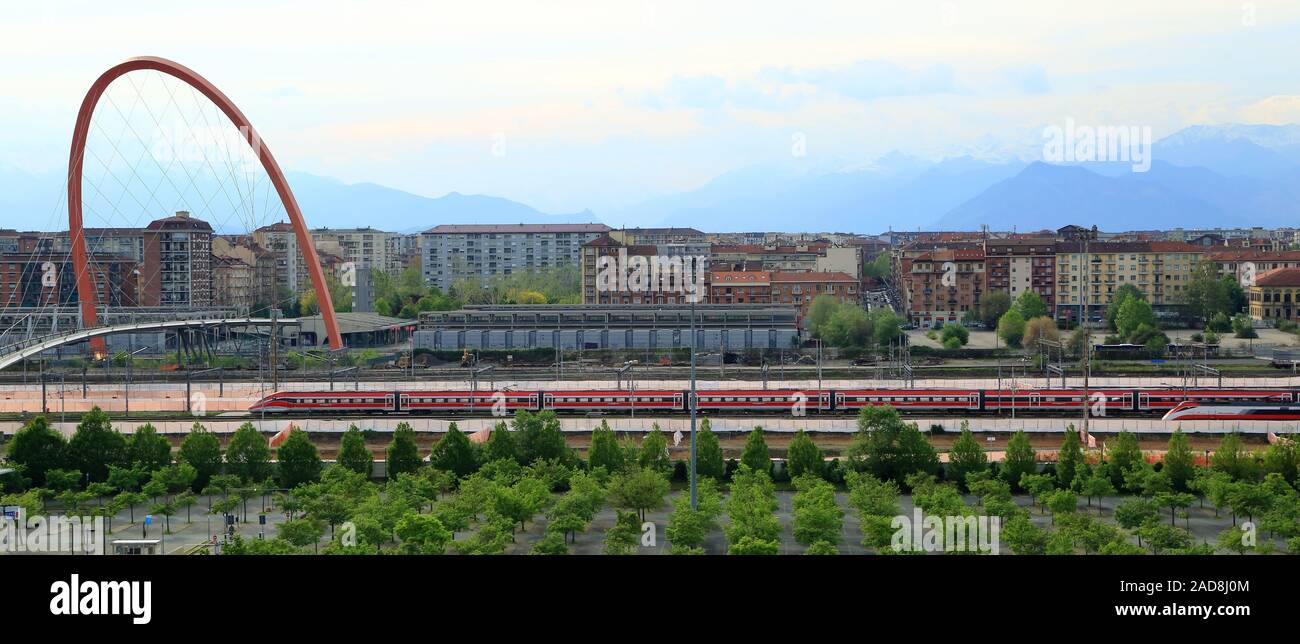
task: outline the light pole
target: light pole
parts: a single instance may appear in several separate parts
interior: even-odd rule
[[[820,391],[822,387],[822,340],[818,338],[814,340],[817,342],[818,349],[817,358],[817,370],[818,390]]]
[[[696,399],[696,349],[697,337],[695,323],[695,301],[699,295],[692,293],[690,297],[690,331],[691,335],[690,372],[690,387],[687,403],[690,410],[690,490],[692,511],[698,510],[697,480]]]
[[[1081,306],[1084,337],[1082,356],[1084,361],[1083,368],[1083,381],[1082,428],[1084,437],[1089,436],[1090,397],[1089,387],[1090,369],[1090,332],[1088,324],[1088,308],[1089,304],[1087,287],[1089,283],[1090,272],[1085,272]],[[1095,225],[1089,230],[1083,232],[1083,257],[1085,267],[1091,264],[1089,253],[1089,243],[1097,237],[1097,228]]]
[[[125,408],[124,415],[129,417],[129,396],[132,368],[133,356],[150,348],[146,346],[136,350],[126,355],[125,359],[126,367],[126,378],[124,390],[124,394]]]

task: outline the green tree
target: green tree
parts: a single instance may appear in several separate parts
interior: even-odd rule
[[[818,477],[811,475],[805,475],[794,480],[797,491],[793,498],[793,535],[798,542],[806,546],[820,542],[836,545],[840,542],[843,522],[843,512],[836,503],[834,489],[831,485]]]
[[[1001,469],[1001,476],[1015,489],[1022,489],[1021,482],[1024,475],[1034,473],[1037,468],[1037,454],[1030,442],[1027,434],[1022,430],[1016,432],[1009,441]]]
[[[1024,335],[1026,326],[1026,320],[1017,309],[1013,308],[1002,315],[997,324],[997,333],[1008,346],[1015,347],[1019,346]]]
[[[1158,323],[1152,306],[1143,299],[1129,297],[1121,306],[1115,318],[1115,322],[1118,334],[1127,341],[1141,344],[1145,340],[1138,335],[1138,330],[1145,326],[1154,329],[1158,329]]]
[[[940,332],[940,340],[947,347],[950,343],[957,345],[954,348],[967,345],[969,338],[969,331],[962,324],[950,322],[943,326]]]
[[[387,462],[387,478],[392,479],[405,472],[414,472],[419,469],[421,462],[415,437],[415,433],[408,423],[402,422],[395,428],[392,440],[386,452]]]
[[[979,319],[986,329],[994,329],[1004,314],[1011,309],[1012,303],[1008,292],[1000,290],[995,290],[986,294],[981,300],[979,306]]]
[[[213,476],[220,473],[223,461],[219,440],[202,425],[196,422],[189,433],[182,441],[178,451],[177,460],[188,464],[195,468],[197,474],[194,486],[200,490],[208,486]]]
[[[771,470],[771,462],[769,451],[763,435],[763,429],[757,425],[748,436],[742,452],[741,463],[747,465],[751,470],[767,472]]]
[[[282,486],[291,489],[306,483],[319,482],[323,464],[316,447],[304,431],[295,428],[277,450],[277,459],[279,463],[279,478]]]
[[[513,436],[505,422],[499,422],[492,431],[488,440],[484,446],[485,462],[507,459],[525,464],[519,457],[519,451]]]
[[[666,437],[655,423],[651,431],[643,438],[638,455],[638,465],[643,468],[648,468],[666,474],[672,470],[672,464],[669,457]]]
[[[604,554],[611,555],[627,555],[634,554],[639,544],[640,528],[637,515],[632,512],[626,512],[618,511],[615,525],[605,533]]]
[[[431,462],[437,469],[454,473],[458,477],[467,477],[478,469],[478,462],[472,445],[467,436],[458,429],[457,424],[453,422],[449,424],[448,430],[440,440],[434,446],[430,458]]]
[[[51,470],[63,468],[73,462],[68,453],[68,446],[62,434],[50,427],[44,416],[36,416],[15,433],[7,447],[7,454],[10,462],[20,465],[25,476],[31,479],[32,485],[39,488],[46,486],[46,473]]]
[[[602,419],[601,424],[592,432],[590,446],[588,450],[588,460],[591,468],[603,467],[608,472],[616,472],[622,469],[624,462],[624,452],[619,446],[614,432],[609,426],[607,420]]]
[[[554,412],[548,411],[536,413],[521,410],[517,412],[514,421],[515,430],[518,434],[518,442],[523,464],[532,463],[538,460],[557,460],[561,462],[568,462],[570,457],[561,429],[560,423]]]
[[[1119,286],[1112,295],[1112,299],[1105,312],[1105,318],[1111,330],[1118,331],[1118,325],[1117,318],[1121,308],[1127,300],[1131,298],[1146,301],[1146,296],[1134,284],[1126,283]]]
[[[340,439],[340,446],[337,461],[340,466],[363,475],[368,479],[373,475],[373,456],[370,450],[366,447],[364,437],[356,425],[352,424]]]
[[[1073,485],[1076,474],[1083,463],[1083,456],[1079,434],[1071,424],[1067,429],[1062,445],[1058,453],[1058,458],[1056,466],[1056,474],[1060,487],[1067,489]]]
[[[84,415],[68,445],[69,460],[72,465],[90,477],[90,481],[104,481],[108,478],[108,465],[125,465],[127,456],[126,439],[112,427],[107,415],[96,406]]]
[[[1018,312],[1023,320],[1030,320],[1048,315],[1048,309],[1046,304],[1041,297],[1036,292],[1031,289],[1027,289],[1020,294],[1016,299],[1012,308]]]
[[[947,471],[949,478],[955,481],[965,489],[969,489],[968,477],[973,474],[987,472],[989,468],[988,458],[979,442],[975,439],[967,421],[963,421],[961,427],[961,434],[954,443],[949,454],[949,460]]]
[[[1266,451],[1263,458],[1263,470],[1267,473],[1277,473],[1288,483],[1295,485],[1300,464],[1300,451],[1292,440],[1283,440],[1271,445]]]
[[[774,487],[766,470],[755,471],[743,462],[734,474],[731,489],[731,496],[725,506],[730,521],[724,529],[727,535],[730,554],[747,554],[766,551],[775,546],[782,527],[774,514],[777,508]]]
[[[1187,436],[1178,428],[1170,437],[1166,453],[1163,460],[1163,471],[1168,477],[1173,490],[1182,491],[1188,490],[1188,483],[1192,478],[1194,466],[1194,456]]]
[[[301,549],[309,545],[316,545],[324,535],[323,522],[305,518],[286,520],[278,527],[277,532],[279,538],[292,544],[297,548]]]
[[[396,524],[395,529],[396,534],[401,543],[402,552],[414,554],[443,554],[452,537],[451,533],[435,516],[417,513],[404,515]]]
[[[136,428],[127,445],[128,462],[141,464],[147,472],[161,469],[171,464],[171,447],[169,442],[157,433],[156,429],[150,424],[146,424]]]
[[[711,429],[709,418],[703,418],[697,428],[696,445],[697,472],[701,478],[708,477],[720,482],[725,477],[725,464],[721,447],[717,436]]]
[[[1125,473],[1131,469],[1145,463],[1136,435],[1127,431],[1121,431],[1115,438],[1109,451],[1108,468],[1113,484],[1118,490],[1126,488]]]
[[[1246,452],[1239,435],[1233,431],[1222,438],[1220,444],[1213,454],[1211,461],[1213,469],[1227,474],[1236,480],[1254,480],[1256,476],[1255,464],[1251,455]]]
[[[907,477],[915,473],[937,474],[941,468],[937,452],[915,424],[902,422],[897,410],[891,407],[866,407],[861,410],[857,420],[858,430],[846,454],[850,466],[859,471],[864,471],[878,478],[903,483]]]
[[[1007,522],[1001,533],[1001,538],[1005,541],[1012,552],[1018,555],[1041,555],[1046,553],[1048,533],[1042,529],[1035,526],[1026,515],[1018,515]]]
[[[821,477],[824,463],[821,451],[803,429],[799,429],[793,436],[787,449],[787,464],[791,478],[797,478],[806,474],[810,474]]]
[[[648,468],[637,468],[618,473],[612,477],[609,486],[609,496],[616,506],[636,511],[640,519],[644,522],[646,511],[661,508],[664,503],[664,499],[670,489],[669,481],[661,472]]]
[[[267,439],[250,423],[244,423],[236,431],[228,443],[226,454],[227,466],[230,472],[246,483],[254,483],[266,480],[270,473],[270,450]]]

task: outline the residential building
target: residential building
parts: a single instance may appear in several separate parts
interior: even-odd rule
[[[207,222],[194,218],[186,211],[178,211],[175,215],[150,222],[144,231],[144,261],[141,267],[140,298],[142,306],[193,308],[211,307],[213,302],[212,281],[212,228]]]
[[[1049,317],[1054,314],[1055,298],[1056,241],[1052,238],[1009,238],[997,240],[987,240],[984,244],[985,265],[988,291],[1005,291],[1013,301],[1026,291],[1031,290],[1039,295],[1047,305]]]
[[[1291,267],[1272,270],[1257,276],[1254,285],[1249,288],[1249,311],[1251,319],[1271,325],[1283,320],[1300,323],[1300,268]]]
[[[255,267],[239,256],[214,253],[212,259],[212,271],[213,305],[234,308],[238,314],[248,314],[254,304],[254,275]]]
[[[976,310],[988,288],[985,252],[979,244],[970,243],[968,248],[942,248],[917,252],[910,250],[899,259],[899,276],[902,307],[909,321],[922,328],[939,327],[949,322],[960,322],[967,313]]]
[[[772,271],[768,273],[771,286],[770,303],[774,305],[782,303],[799,307],[798,317],[800,328],[805,328],[806,316],[812,301],[819,295],[829,295],[841,302],[859,304],[861,297],[858,280],[846,273],[838,272]]]
[[[765,271],[726,271],[710,273],[709,296],[708,301],[712,304],[766,304],[771,302],[772,289],[771,274]]]
[[[0,308],[72,306],[80,301],[76,280],[76,272],[67,253],[25,252],[0,255]],[[112,307],[132,307],[138,305],[137,265],[133,258],[97,255],[89,263],[98,303]]]
[[[582,245],[611,230],[603,224],[518,224],[514,225],[441,225],[421,233],[422,272],[426,282],[445,291],[458,281],[471,278],[485,281],[493,276],[508,275],[514,272],[553,268],[567,264],[580,265]]]
[[[1256,277],[1266,272],[1282,268],[1293,268],[1300,267],[1300,251],[1269,251],[1246,249],[1235,249],[1229,250],[1218,249],[1206,253],[1205,260],[1214,263],[1220,274],[1232,276],[1240,282],[1248,285],[1250,274]]]
[[[1141,242],[1093,242],[1086,244],[1075,240],[1056,243],[1056,319],[1072,324],[1081,319],[1086,307],[1088,320],[1099,321],[1104,315],[1105,307],[1112,302],[1115,290],[1125,284],[1133,285],[1146,296],[1159,317],[1174,317],[1181,312],[1187,290],[1197,266],[1205,256],[1204,248],[1180,242],[1163,241]]]
[[[361,228],[337,229],[322,228],[309,231],[318,248],[325,242],[331,242],[336,245],[337,253],[346,262],[351,262],[355,268],[375,268],[387,271],[389,264],[389,254],[392,247],[390,240],[395,234],[367,227]]]

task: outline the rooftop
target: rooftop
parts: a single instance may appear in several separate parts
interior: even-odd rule
[[[445,224],[426,230],[424,234],[432,234],[515,233],[606,233],[613,229],[603,224],[520,224]]]
[[[1264,273],[1256,278],[1255,285],[1262,287],[1300,287],[1300,268],[1282,268]]]

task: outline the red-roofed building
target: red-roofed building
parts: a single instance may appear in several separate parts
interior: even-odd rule
[[[771,286],[770,304],[787,304],[799,307],[799,326],[803,328],[808,308],[816,297],[822,295],[829,295],[841,301],[856,304],[861,301],[858,280],[843,272],[811,272],[774,271],[768,273]]]
[[[713,304],[763,304],[771,302],[771,273],[764,271],[715,271],[710,274],[709,302]]]
[[[899,263],[900,294],[904,311],[910,321],[923,328],[940,326],[949,322],[960,322],[967,312],[976,310],[988,288],[985,251],[978,245],[968,248],[944,248],[903,255]]]
[[[1252,319],[1271,324],[1284,320],[1300,323],[1300,268],[1277,269],[1258,275],[1249,291],[1249,308]]]

